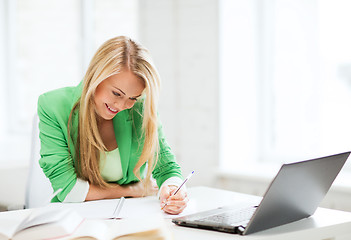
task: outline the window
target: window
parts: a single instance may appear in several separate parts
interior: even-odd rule
[[[36,0],[0,0],[0,93],[1,97],[0,108],[1,113],[0,124],[0,149],[1,153],[0,164],[4,163],[21,164],[26,163],[30,154],[30,137],[33,117],[35,113],[38,96],[44,92],[61,87],[77,85],[83,77],[90,59],[98,47],[109,38],[119,35],[127,35],[137,39],[138,7],[137,0],[129,1],[117,0],[86,0],[82,1],[76,0],[56,0],[52,1]]]
[[[221,140],[222,168],[233,169],[240,164],[296,161],[351,150],[351,114],[349,110],[351,103],[351,30],[349,30],[351,2],[343,0],[289,0],[241,1],[221,0],[221,65]]]

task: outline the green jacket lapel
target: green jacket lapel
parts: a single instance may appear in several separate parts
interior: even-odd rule
[[[129,164],[130,153],[132,140],[132,121],[129,120],[129,112],[128,110],[124,110],[116,115],[117,116],[113,118],[113,122],[115,134],[116,139],[120,153],[121,161],[123,176],[124,179],[128,178],[127,173],[127,171]]]

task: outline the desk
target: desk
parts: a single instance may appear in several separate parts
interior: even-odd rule
[[[195,239],[208,240],[235,239],[260,240],[276,240],[280,239],[289,240],[300,240],[304,239],[313,240],[351,240],[351,213],[323,208],[318,208],[315,214],[309,218],[305,219],[278,227],[246,236],[242,236],[206,230],[188,228],[179,226],[169,223],[174,233],[175,240]],[[233,204],[240,204],[243,202],[251,202],[256,203],[260,201],[260,197],[244,194],[223,190],[205,187],[188,188],[190,198],[195,202],[199,211],[206,210],[216,207]]]
[[[316,212],[312,217],[257,233],[251,235],[243,236],[213,231],[178,226],[172,223],[170,216],[165,214],[160,209],[159,200],[154,196],[145,198],[133,199],[126,199],[124,206],[125,213],[121,215],[122,220],[112,220],[107,217],[112,215],[118,201],[118,199],[104,200],[94,202],[76,203],[71,204],[53,203],[48,206],[50,208],[71,208],[87,219],[91,218],[106,219],[100,221],[120,221],[119,224],[127,223],[131,219],[134,221],[138,219],[140,224],[151,219],[149,217],[162,215],[165,219],[174,236],[174,240],[191,240],[195,239],[208,240],[240,239],[255,240],[323,240],[351,240],[351,213],[323,208],[318,208]],[[246,203],[257,204],[261,201],[260,197],[207,187],[195,187],[187,189],[190,199],[188,208],[184,212],[189,214],[195,212],[203,211],[227,205],[238,205]],[[8,218],[8,214],[12,214],[14,219],[23,217],[26,212],[31,211],[31,209],[1,213],[3,219]],[[127,225],[132,226],[134,231],[134,225]]]

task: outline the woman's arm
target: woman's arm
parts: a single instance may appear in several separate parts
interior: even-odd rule
[[[181,169],[179,165],[176,161],[175,156],[166,140],[161,123],[159,123],[158,131],[160,148],[159,157],[158,161],[154,170],[153,175],[157,181],[158,185],[160,185],[160,190],[159,195],[161,208],[167,213],[172,214],[179,214],[186,208],[188,200],[186,188],[182,188],[176,195],[172,195],[173,193],[178,187],[182,182],[182,178]]]
[[[145,190],[144,185],[141,181],[136,183],[128,184],[125,185],[111,184],[113,186],[110,188],[104,188],[94,185],[90,184],[89,186],[89,190],[85,200],[88,201],[92,200],[107,199],[111,199],[123,197],[140,197],[145,196]],[[155,185],[151,182],[151,186],[150,186],[154,194],[155,193],[156,193],[158,189],[156,185]]]
[[[41,157],[39,163],[43,171],[50,181],[54,191],[55,191],[61,188],[62,190],[52,201],[63,201],[68,193],[69,193],[77,181],[77,177],[74,165],[74,161],[68,147],[67,141],[68,137],[67,135],[66,116],[67,114],[67,120],[70,110],[66,98],[65,93],[61,90],[41,95],[38,101],[38,106],[39,128],[40,132],[39,134],[41,145],[40,153]],[[62,109],[67,109],[67,113]]]

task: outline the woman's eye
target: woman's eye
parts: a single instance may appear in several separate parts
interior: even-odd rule
[[[130,100],[135,101],[139,100],[136,98],[130,98]]]
[[[111,92],[116,96],[120,96],[122,95],[114,91]]]

